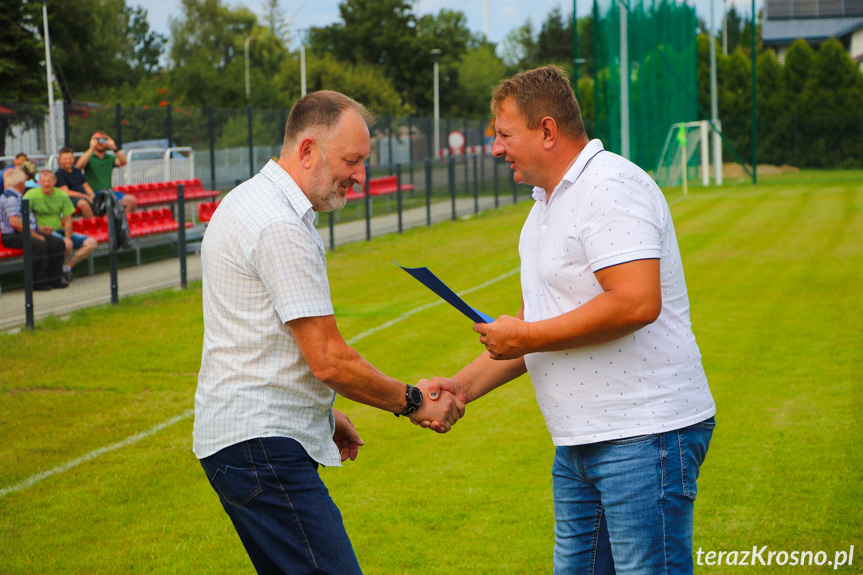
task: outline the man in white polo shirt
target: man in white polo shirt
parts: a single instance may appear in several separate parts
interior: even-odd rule
[[[361,572],[340,514],[318,474],[318,465],[338,466],[349,457],[355,459],[362,442],[348,417],[332,408],[337,394],[417,421],[433,420],[435,431],[446,432],[464,412],[463,403],[445,391],[436,401],[425,401],[428,380],[409,386],[380,372],[345,343],[335,322],[327,277],[324,244],[314,225],[315,212],[343,208],[347,189],[366,180],[364,161],[370,152],[369,112],[354,100],[335,92],[314,92],[296,102],[289,115],[280,159],[268,162],[258,175],[231,191],[220,204],[208,226],[202,246],[204,333],[202,361],[195,398],[193,449],[259,573],[355,575]]]
[[[692,573],[692,530],[696,480],[713,432],[715,408],[690,323],[689,305],[681,258],[669,209],[661,190],[645,172],[626,159],[604,150],[600,141],[587,139],[576,98],[562,69],[550,66],[523,73],[502,82],[494,91],[492,105],[497,131],[492,154],[507,159],[516,182],[533,185],[535,202],[520,236],[522,307],[517,317],[502,316],[490,324],[474,324],[487,351],[450,379],[436,378],[431,383],[471,401],[528,371],[556,450],[553,474],[555,521],[554,573],[638,575]]]

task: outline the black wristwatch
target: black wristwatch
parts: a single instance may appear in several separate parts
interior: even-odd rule
[[[406,384],[406,391],[405,396],[407,405],[404,411],[394,414],[398,417],[400,415],[409,416],[416,412],[422,405],[424,397],[422,391],[418,388],[412,385]]]

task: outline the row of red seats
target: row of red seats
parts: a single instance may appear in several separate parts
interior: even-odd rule
[[[137,211],[127,216],[131,238],[175,231],[179,228],[179,224],[174,218],[170,208],[165,207],[146,211]],[[79,218],[72,221],[73,231],[90,237],[101,243],[108,241],[107,215],[101,217]],[[23,255],[23,250],[8,248],[0,244],[0,259],[17,257]],[[186,228],[193,227],[193,222],[186,222]],[[214,205],[209,216],[215,209]]]
[[[19,249],[9,248],[6,247],[0,243],[0,259],[7,258],[11,258],[23,255],[23,250]]]
[[[198,220],[203,223],[209,222],[213,214],[218,206],[220,202],[218,201],[211,202],[203,202],[198,204]]]
[[[374,196],[396,193],[398,189],[398,180],[397,176],[387,176],[369,180],[369,195]],[[346,199],[349,201],[364,197],[364,192],[362,189],[358,190],[352,188],[346,195]],[[414,189],[414,185],[402,183],[401,187],[402,191],[409,191]]]
[[[204,190],[200,179],[195,179],[125,185],[115,187],[116,191],[134,195],[139,206],[153,205],[177,202],[178,196],[177,186],[182,184],[184,188],[184,199],[189,200],[197,200],[218,197],[220,193],[216,191]]]
[[[137,237],[175,231],[180,227],[169,208],[165,207],[146,211],[137,211],[127,216],[131,237]],[[95,239],[99,242],[108,241],[107,216],[102,217],[82,218],[73,221],[73,231],[86,235]],[[186,222],[186,227],[192,227],[192,222]]]
[[[179,228],[179,224],[175,219],[170,209],[166,207],[147,211],[136,211],[128,216],[129,228],[131,237],[137,237],[175,231]],[[192,227],[192,222],[186,222],[186,227]]]

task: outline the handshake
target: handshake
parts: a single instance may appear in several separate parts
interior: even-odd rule
[[[413,424],[418,425],[424,428],[429,428],[439,433],[445,433],[449,431],[458,419],[464,416],[466,399],[455,380],[441,377],[435,377],[430,380],[422,379],[415,385],[423,392],[423,402],[419,409],[409,416]]]

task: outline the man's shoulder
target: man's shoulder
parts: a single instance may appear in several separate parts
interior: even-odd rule
[[[36,187],[28,190],[23,196],[24,199],[30,199],[36,197],[40,198],[44,196],[43,191],[41,187]]]

